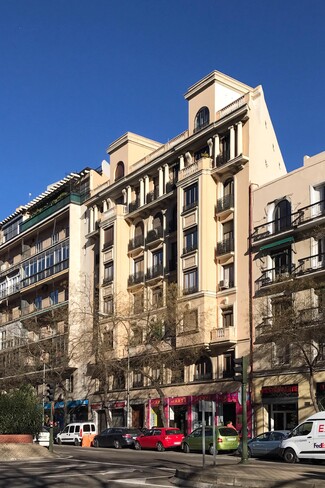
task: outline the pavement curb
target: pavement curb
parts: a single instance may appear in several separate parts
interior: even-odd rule
[[[238,474],[234,476],[230,475],[214,475],[214,481],[208,480],[208,475],[203,472],[201,474],[195,470],[181,470],[176,469],[175,475],[169,481],[176,486],[198,488],[224,488],[228,487],[263,488],[315,488],[320,486],[319,484],[312,482],[307,482],[295,480],[286,480],[280,479],[269,481],[265,479],[249,478],[242,477],[242,475]]]

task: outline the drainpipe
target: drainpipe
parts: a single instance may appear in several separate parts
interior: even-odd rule
[[[248,285],[249,289],[249,322],[250,344],[250,364],[249,387],[251,402],[251,409],[254,404],[253,386],[254,366],[254,332],[253,309],[253,266],[252,243],[253,221],[253,201],[252,194],[253,186],[260,186],[256,184],[252,183],[249,186],[249,237],[248,242],[249,250],[249,281]],[[255,426],[253,426],[254,432],[255,434]]]

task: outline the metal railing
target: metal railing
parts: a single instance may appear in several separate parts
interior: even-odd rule
[[[148,269],[146,275],[146,280],[149,280],[155,278],[159,276],[163,276],[164,270],[163,265],[161,264],[157,265],[155,265]]]
[[[142,246],[144,246],[144,236],[142,235],[137,235],[139,236],[135,236],[134,238],[129,240],[128,249],[129,251],[133,250]]]
[[[234,239],[232,238],[228,238],[218,242],[216,248],[216,255],[218,256],[226,254],[234,251]]]
[[[128,285],[130,286],[144,282],[144,272],[137,272],[129,276],[128,281]]]
[[[230,209],[234,207],[234,196],[233,194],[229,194],[222,197],[217,200],[216,209],[216,213],[219,213]]]
[[[157,228],[149,230],[146,237],[146,244],[153,242],[163,237],[163,227],[157,227]]]

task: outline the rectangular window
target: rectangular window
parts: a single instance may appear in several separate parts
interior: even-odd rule
[[[35,246],[35,252],[37,253],[42,251],[43,243],[42,241],[36,241]]]
[[[198,273],[197,269],[195,269],[184,273],[184,294],[189,294],[194,293],[198,291]]]
[[[132,337],[131,342],[133,346],[141,345],[143,342],[143,330],[142,328],[137,326],[138,325],[135,325],[131,327],[132,333]]]
[[[198,310],[196,309],[194,310],[188,310],[184,312],[183,319],[183,332],[192,332],[197,330],[198,326]]]
[[[154,309],[159,308],[161,308],[163,305],[163,291],[162,287],[157,287],[159,288],[154,288],[152,291],[152,306]]]
[[[155,383],[161,384],[162,383],[161,372],[160,368],[153,368],[152,371],[152,381],[153,385]]]
[[[223,328],[226,328],[231,327],[234,325],[233,312],[233,307],[228,307],[222,310],[222,324]]]
[[[114,265],[113,261],[109,261],[111,262],[106,263],[104,269],[104,282],[107,283],[113,281],[114,275]]]
[[[113,349],[114,345],[114,343],[113,330],[106,330],[103,334],[103,344],[104,348],[109,349]]]
[[[104,229],[104,246],[103,244],[104,249],[105,249],[113,245],[114,243],[114,226],[111,226],[106,229]]]
[[[183,252],[186,253],[190,252],[197,249],[197,226],[194,227],[184,232],[184,248]]]
[[[143,275],[144,269],[144,262],[143,257],[142,259],[136,260],[134,262],[134,271],[136,275],[142,273]]]
[[[290,344],[277,344],[273,343],[273,358],[272,356],[273,361],[272,361],[274,365],[289,365],[290,363],[291,355],[291,351]]]
[[[233,263],[231,264],[222,266],[222,279],[220,283],[220,287],[221,289],[225,289],[230,288],[234,286],[234,265]]]
[[[134,372],[133,375],[133,387],[139,387],[143,386],[143,376],[141,372]]]
[[[226,378],[232,377],[234,374],[233,367],[234,351],[230,351],[229,353],[225,353],[223,356],[223,377]]]
[[[198,201],[198,186],[197,184],[193,184],[184,190],[184,204],[183,211],[185,211],[196,206]]]
[[[143,312],[144,308],[144,297],[142,292],[134,294],[134,312],[135,314]]]
[[[58,243],[59,241],[59,232],[56,232],[52,234],[51,241],[52,241],[52,245]]]
[[[113,297],[109,296],[111,297],[104,297],[103,308],[104,315],[105,314],[109,315],[113,314],[114,310],[113,299]]]
[[[51,306],[54,305],[58,304],[58,300],[59,296],[58,290],[53,290],[55,291],[50,292],[50,304]]]
[[[163,264],[163,251],[161,250],[158,251],[152,254],[152,258],[153,266],[156,267],[157,267]]]
[[[34,305],[36,310],[41,310],[42,308],[42,297],[38,296],[39,297],[36,297],[34,301]]]

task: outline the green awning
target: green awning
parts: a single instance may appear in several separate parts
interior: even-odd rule
[[[261,246],[260,250],[262,251],[268,249],[280,247],[285,244],[289,244],[294,242],[294,238],[292,237],[288,237],[283,239]]]

